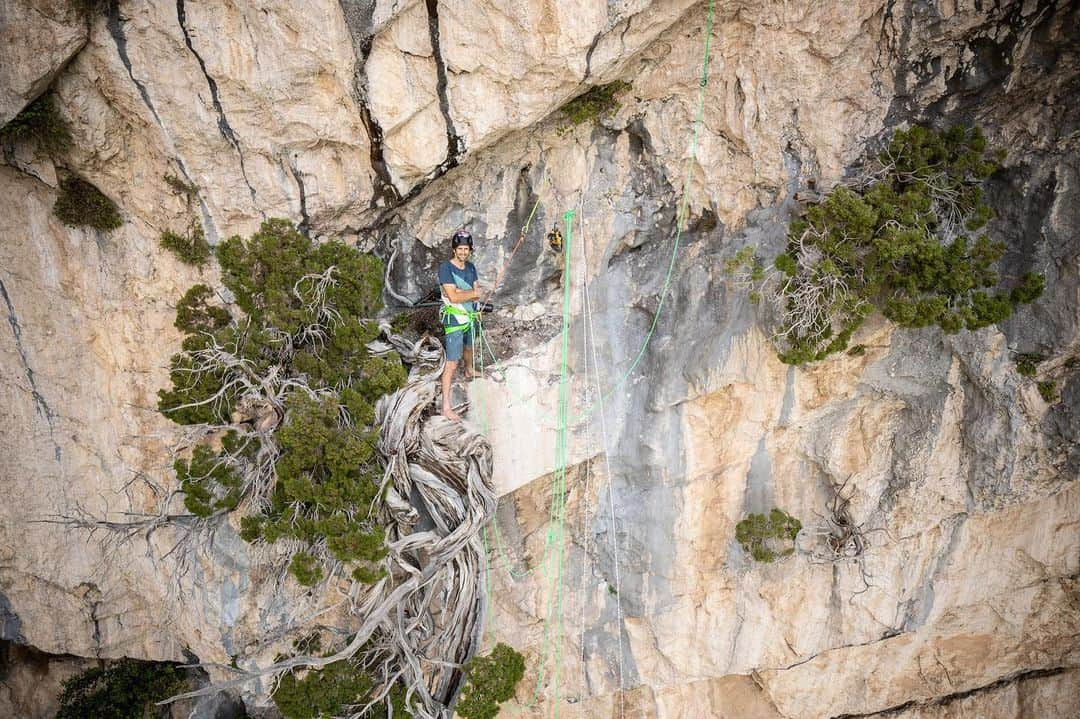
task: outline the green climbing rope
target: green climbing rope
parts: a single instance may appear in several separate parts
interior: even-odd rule
[[[548,608],[544,622],[544,639],[533,697],[525,706],[532,706],[538,697],[543,681],[545,666],[550,659],[553,664],[553,709],[556,719],[559,714],[559,672],[562,648],[562,599],[565,540],[567,445],[571,425],[569,414],[569,372],[570,272],[574,210],[564,213],[565,231],[563,284],[564,288],[558,409],[556,424],[555,470],[553,474],[549,512],[549,526],[545,542],[545,578],[549,589]],[[713,0],[709,0],[705,44],[697,106],[682,198],[677,216],[677,231],[658,305],[647,333],[634,359],[618,381],[589,404],[574,419],[574,425],[589,418],[591,414],[624,385],[639,365],[653,337],[669,292],[689,204],[689,191],[702,121],[713,23]],[[478,361],[481,373],[484,369],[484,351],[485,347],[494,361],[498,361],[484,338],[481,320],[477,320],[477,350],[474,354],[474,368]],[[490,602],[490,557],[485,577],[487,591],[485,601]],[[549,558],[556,557],[554,577],[549,574]],[[485,551],[490,556],[486,528],[482,535]],[[493,522],[497,542],[502,550],[497,523]],[[532,221],[536,206],[527,221]],[[486,430],[486,413],[483,422]]]

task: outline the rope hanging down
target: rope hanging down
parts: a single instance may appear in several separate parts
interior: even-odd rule
[[[565,542],[567,445],[571,422],[569,416],[569,369],[570,281],[574,210],[564,213],[565,224],[563,303],[558,410],[556,421],[556,452],[549,511],[549,528],[545,543],[545,577],[548,588],[548,609],[544,624],[544,646],[533,697],[527,706],[531,706],[539,695],[547,662],[553,662],[553,707],[555,718],[559,715],[559,679],[562,645],[563,562]],[[702,121],[713,23],[713,1],[709,0],[702,67],[697,106],[681,201],[677,217],[676,234],[658,305],[642,344],[630,365],[616,382],[606,391],[600,391],[598,371],[596,376],[597,399],[587,405],[573,420],[574,427],[588,419],[596,409],[600,409],[605,461],[609,486],[609,497],[616,568],[616,593],[619,601],[618,612],[621,626],[621,584],[618,565],[618,545],[615,533],[615,503],[610,466],[607,454],[607,433],[603,413],[604,403],[625,384],[641,362],[653,336],[668,295],[689,207],[689,192]],[[494,361],[498,361],[483,337],[482,321],[477,319],[478,345],[474,360],[483,372],[485,347]],[[524,241],[528,224],[536,212],[538,200],[509,257],[498,275],[492,291],[498,286],[511,260]],[[619,645],[619,689],[623,689],[622,645],[620,628]],[[556,560],[554,577],[547,570],[548,558],[553,553]],[[485,570],[485,584],[490,598],[490,558]],[[497,524],[492,522],[500,551],[504,552]],[[584,311],[588,312],[590,305],[586,282]],[[486,527],[482,536],[485,550],[489,550]],[[593,342],[593,366],[598,369]],[[620,716],[625,710],[620,700]],[[589,314],[589,331],[593,331]]]
[[[708,83],[708,74],[713,23],[713,0],[709,0],[701,76],[699,82],[698,98],[683,186],[683,191],[676,219],[676,234],[656,309],[642,343],[630,364],[617,381],[573,417],[569,424],[570,428],[576,429],[598,409],[602,401],[608,400],[628,382],[642,360],[655,334],[659,319],[670,293],[671,284],[689,209],[689,193],[703,117],[705,94]],[[488,344],[484,343],[492,362],[497,364],[501,361],[493,352]],[[509,390],[514,401],[519,404],[530,402],[528,398],[521,397]],[[549,414],[545,416],[547,420],[552,419]]]
[[[713,20],[713,0],[709,0],[701,77],[699,83],[698,101],[693,129],[689,156],[687,160],[682,199],[677,217],[676,236],[656,311],[642,344],[634,359],[618,381],[598,397],[597,401],[585,407],[574,419],[575,425],[588,417],[627,382],[643,358],[655,332],[659,318],[669,294],[671,282],[689,207],[690,186],[702,121],[705,96],[708,80],[708,70]]]

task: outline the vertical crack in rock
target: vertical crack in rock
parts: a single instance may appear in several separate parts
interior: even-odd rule
[[[382,129],[372,115],[366,96],[366,91],[362,91],[357,97],[362,121],[368,133],[369,141],[369,154],[372,167],[376,174],[372,206],[394,207],[402,200],[401,196],[397,188],[394,184],[384,155]]]
[[[888,61],[886,55],[890,54],[895,57],[909,44],[910,30],[910,24],[905,24],[898,43],[894,35],[892,26],[896,17],[895,12],[897,0],[889,0],[882,10],[882,20],[879,34],[882,40],[878,47],[878,52],[873,64],[875,69],[871,71],[871,76],[874,80],[874,89],[879,97],[886,97],[886,90],[882,84],[881,77],[887,69]],[[906,92],[906,85],[905,74],[902,67],[897,67],[893,72],[893,87],[890,94],[891,102],[894,106]]]
[[[54,424],[55,413],[50,407],[37,387],[34,372],[29,363],[28,356],[21,338],[21,328],[12,302],[4,284],[0,280],[0,293],[5,303],[8,313],[8,321],[11,328],[18,354],[25,372],[37,413],[47,422],[51,441],[54,449],[54,457],[57,462],[61,462],[61,449],[55,439]]]
[[[305,186],[303,180],[303,176],[294,163],[294,157],[290,156],[287,160],[288,167],[297,185],[299,196],[301,223],[297,226],[298,231],[306,237],[310,237],[310,220],[307,209],[307,202]]]
[[[123,27],[124,21],[119,12],[119,0],[113,0],[108,7],[107,28],[116,45],[119,58],[127,71],[129,77],[138,90],[141,97],[165,137],[173,157],[185,181],[192,185],[192,180],[182,159],[177,155],[170,137],[154,105],[144,84],[135,78],[131,61],[127,51],[127,41]],[[212,244],[216,244],[218,234],[208,207],[200,194],[199,200],[203,229]]]
[[[94,582],[84,582],[76,587],[76,593],[86,602],[89,616],[92,626],[92,644],[95,657],[100,658],[102,642],[101,621],[99,614],[102,596],[100,588]]]
[[[21,620],[13,608],[8,598],[2,593],[0,593],[0,639],[12,641],[25,645],[27,641],[22,631],[22,624]]]
[[[209,74],[204,60],[194,47],[190,34],[186,25],[186,15],[185,0],[177,0],[176,5],[178,22],[183,33],[186,45],[196,59],[207,82],[211,95],[212,103],[218,115],[218,128],[221,134],[234,148],[238,154],[241,172],[249,190],[252,201],[256,203],[256,191],[251,184],[247,174],[244,157],[238,137],[228,121],[220,101],[217,83]]]
[[[913,631],[924,625],[929,617],[935,603],[935,593],[934,584],[958,546],[962,530],[969,515],[964,511],[942,521],[941,527],[951,523],[948,541],[945,546],[936,556],[921,589],[920,594],[907,603],[905,616],[902,623],[903,631]]]
[[[358,0],[339,0],[351,36],[356,62],[353,78],[353,95],[369,138],[369,158],[374,172],[373,195],[370,207],[393,207],[401,201],[400,194],[393,182],[385,158],[382,129],[372,115],[367,97],[367,86],[365,73],[366,61],[370,53],[374,36],[372,19],[375,4]]]
[[[372,20],[374,5],[357,0],[339,0],[352,39],[356,63],[353,82],[353,94],[369,138],[370,160],[375,176],[371,208],[381,208],[381,213],[364,229],[369,231],[379,227],[391,217],[394,210],[415,197],[430,183],[458,165],[465,150],[463,138],[458,134],[451,115],[447,90],[447,70],[441,55],[437,0],[425,0],[428,13],[432,56],[436,65],[437,81],[436,91],[442,116],[446,125],[447,143],[447,158],[404,194],[395,186],[385,157],[382,128],[372,113],[367,96],[366,61],[370,53],[375,33]]]
[[[428,23],[432,53],[436,65],[437,79],[437,92],[440,108],[446,125],[447,143],[447,158],[428,178],[434,179],[458,164],[460,156],[464,153],[464,141],[457,132],[450,112],[449,99],[447,93],[447,74],[445,62],[441,53],[438,11],[438,0],[425,0],[428,16]]]
[[[625,53],[625,36],[631,25],[632,20],[636,15],[630,15],[630,16],[620,19],[606,29],[599,32],[594,36],[586,53],[586,69],[582,81],[586,81],[590,78],[592,71],[592,57],[600,42],[609,32],[621,24],[623,27],[619,37],[620,45]]]
[[[589,79],[591,72],[591,65],[592,57],[600,41],[604,35],[603,31],[596,33],[586,53],[586,69],[582,80],[585,81]]]
[[[135,78],[129,56],[127,52],[127,42],[119,9],[119,0],[113,0],[108,7],[107,28],[116,45],[119,57],[126,70],[129,77],[138,90],[141,97],[153,116],[158,126],[163,128],[162,122],[144,84]]]

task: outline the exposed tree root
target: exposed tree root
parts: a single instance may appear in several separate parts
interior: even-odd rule
[[[374,342],[370,347],[375,354],[397,351],[412,368],[407,385],[378,401],[375,420],[380,427],[377,449],[387,466],[374,515],[386,529],[388,553],[382,565],[387,575],[372,585],[354,581],[348,594],[352,600],[349,614],[360,623],[347,646],[328,656],[295,656],[202,689],[173,697],[169,701],[210,694],[263,677],[273,677],[294,669],[317,668],[354,656],[379,683],[371,704],[383,700],[396,682],[406,687],[406,700],[414,716],[423,719],[446,719],[463,685],[461,666],[476,653],[480,641],[484,604],[482,579],[485,556],[479,533],[495,512],[496,498],[491,486],[491,449],[485,438],[463,425],[429,413],[437,394],[444,356],[439,345],[429,337],[412,344],[394,335],[387,342]],[[363,715],[363,709],[351,715],[354,719]]]

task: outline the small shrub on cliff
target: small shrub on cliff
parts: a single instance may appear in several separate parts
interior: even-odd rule
[[[164,174],[163,179],[173,193],[184,198],[188,206],[198,195],[198,190],[197,186],[173,174]]]
[[[768,516],[756,513],[750,513],[736,525],[736,538],[743,550],[752,556],[755,561],[770,563],[781,557],[791,555],[794,551],[794,539],[802,527],[800,521],[777,508],[773,508]]]
[[[996,267],[1005,250],[1004,244],[990,240],[983,230],[996,213],[984,200],[982,182],[994,172],[1002,154],[991,150],[979,129],[952,128],[941,132],[919,126],[897,131],[886,149],[876,158],[877,166],[861,187],[838,186],[789,225],[787,250],[773,260],[774,304],[780,316],[775,338],[781,360],[793,364],[815,361],[846,348],[852,334],[875,308],[902,328],[937,326],[947,333],[983,328],[1008,318],[1016,305],[1033,301],[1041,294],[1045,282],[1039,274],[1028,273],[1011,290],[1001,287]]]
[[[247,541],[272,543],[284,538],[296,539],[307,548],[292,556],[288,569],[301,584],[311,587],[325,577],[324,564],[342,562],[358,581],[375,582],[382,574],[375,564],[385,556],[383,528],[369,516],[383,474],[375,456],[374,401],[402,384],[406,375],[398,357],[373,357],[365,347],[378,333],[370,318],[381,308],[382,266],[379,260],[336,241],[315,245],[285,220],[269,220],[247,241],[234,236],[216,247],[223,283],[236,299],[236,315],[213,302],[214,291],[202,283],[189,289],[177,306],[176,326],[187,335],[171,366],[172,387],[159,391],[159,409],[180,424],[205,424],[221,434],[221,450],[198,446],[175,466],[189,512],[204,518],[244,506],[240,535]]]
[[[372,678],[349,659],[328,664],[320,670],[307,670],[302,673],[289,673],[282,676],[272,696],[273,701],[285,719],[329,719],[333,717],[348,716],[367,703],[375,686]],[[394,708],[393,717],[408,717],[404,705],[404,691],[399,685],[391,690],[389,697]],[[384,719],[389,715],[384,705],[380,703],[361,715],[364,719]]]
[[[1057,383],[1051,380],[1041,381],[1037,383],[1037,388],[1041,397],[1049,404],[1055,403],[1059,398]]]
[[[499,713],[499,704],[512,698],[517,685],[524,675],[524,657],[508,645],[499,642],[489,655],[476,657],[466,666],[467,680],[455,712],[464,719],[491,719]]]
[[[170,715],[167,707],[156,707],[155,703],[183,691],[186,683],[179,670],[172,664],[123,659],[100,667],[93,667],[65,681],[59,700],[60,707],[55,719],[145,719]]]
[[[190,287],[177,304],[176,318],[174,324],[178,329],[189,335],[210,334],[227,326],[231,319],[229,312],[223,307],[212,305],[209,301],[214,294],[210,287],[201,283]]]
[[[373,680],[349,661],[340,661],[328,665],[320,670],[310,670],[301,675],[289,673],[282,676],[272,696],[275,704],[286,719],[319,719],[340,716],[346,713],[347,709],[362,703],[373,687]]]
[[[1022,353],[1015,356],[1015,362],[1018,374],[1025,377],[1034,377],[1037,373],[1037,365],[1045,360],[1045,356],[1035,353]]]
[[[106,11],[109,6],[108,0],[68,0],[70,7],[83,17],[88,17],[96,13],[101,13]]]
[[[0,129],[0,145],[12,145],[24,141],[33,142],[37,151],[49,156],[57,157],[65,153],[70,146],[72,139],[69,126],[56,110],[52,93],[47,93],[40,96],[28,105]]]
[[[73,227],[88,227],[101,231],[106,231],[118,228],[123,224],[118,208],[114,203],[92,184],[78,177],[71,177],[61,180],[60,191],[52,212],[66,225]]]
[[[561,114],[574,125],[579,125],[586,122],[592,121],[602,116],[616,112],[621,107],[616,97],[631,88],[630,84],[623,81],[616,81],[608,84],[593,87],[584,93],[572,99],[560,108]]]
[[[206,518],[220,511],[230,511],[236,508],[240,500],[242,485],[242,481],[228,459],[231,455],[227,452],[219,455],[203,444],[194,448],[190,459],[177,459],[174,468],[184,494],[185,507],[196,516]],[[237,441],[235,431],[226,436],[226,443]]]
[[[196,221],[191,223],[185,232],[181,234],[168,230],[162,232],[159,242],[160,246],[174,254],[177,258],[186,264],[202,268],[209,260],[211,255],[211,249],[205,238],[204,230],[199,223]]]

